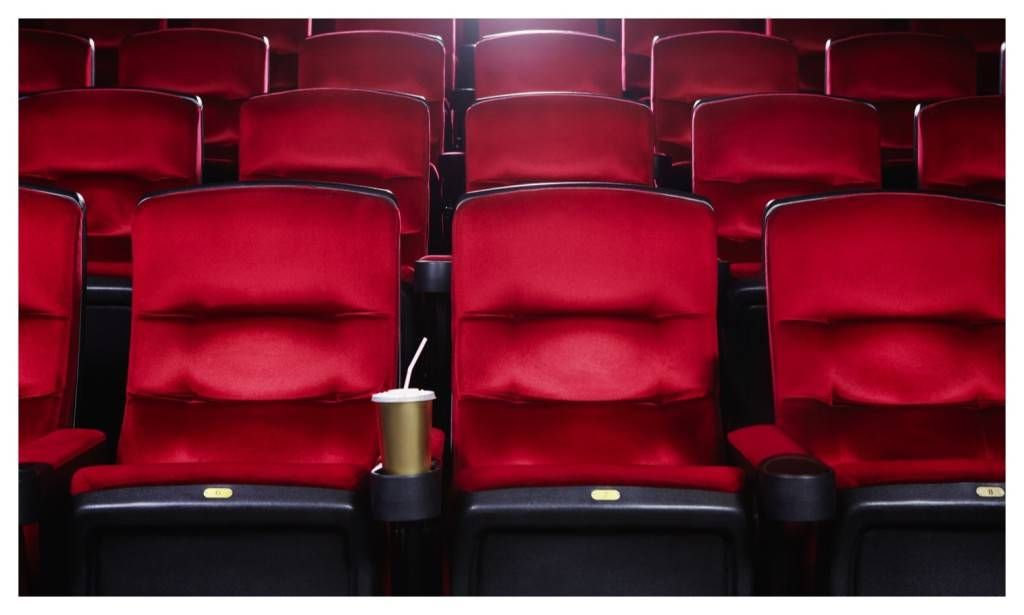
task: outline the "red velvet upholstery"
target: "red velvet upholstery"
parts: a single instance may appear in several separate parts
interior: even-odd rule
[[[578,32],[590,34],[600,34],[600,19],[554,18],[539,18],[527,19],[505,18],[477,19],[478,37],[483,38],[492,35],[525,30],[552,30]]]
[[[298,82],[298,48],[302,41],[312,34],[312,19],[191,19],[189,24],[195,27],[210,28],[242,32],[261,37],[266,37],[269,41],[269,68],[268,87],[271,92],[294,89]]]
[[[462,202],[455,215],[453,235],[453,426],[456,486],[464,491],[529,485],[636,484],[731,490],[739,488],[739,470],[721,467],[715,392],[716,338],[716,271],[713,212],[705,202],[652,190],[592,185],[520,188],[479,194]]]
[[[142,201],[133,229],[136,271],[126,412],[118,451],[119,467],[103,466],[76,474],[75,492],[133,484],[178,484],[190,482],[243,482],[350,487],[377,462],[378,454],[376,415],[369,395],[395,385],[397,339],[399,215],[387,193],[310,185],[234,185],[168,193]]]
[[[360,90],[313,89],[277,93],[253,98],[242,107],[240,161],[240,179],[245,180],[268,179],[294,179],[349,183],[387,189],[393,193],[401,210],[401,251],[403,278],[410,280],[415,261],[426,253],[428,230],[429,184],[430,178],[428,110],[422,99],[406,95]]]
[[[776,423],[789,439],[833,468],[841,488],[887,483],[1004,480],[1005,428],[1005,238],[1004,208],[998,204],[954,197],[911,193],[865,193],[816,198],[782,204],[768,211],[765,226],[765,250]]]
[[[1001,45],[1006,41],[1005,19],[979,19],[961,18],[959,19],[914,19],[910,21],[911,31],[967,38],[973,44],[976,52],[976,63],[978,75],[978,94],[999,94]]]
[[[826,50],[826,90],[828,94],[864,100],[878,107],[882,124],[882,154],[885,164],[913,164],[913,111],[917,104],[975,94],[975,63],[973,47],[967,40],[926,34],[900,33],[862,35],[831,42]]]
[[[48,30],[62,32],[92,39],[95,47],[95,75],[94,84],[99,87],[112,87],[117,85],[118,69],[118,47],[127,36],[137,33],[163,29],[167,27],[167,19],[132,19],[112,18],[110,19],[47,19],[41,20],[40,28]]]
[[[685,166],[691,155],[691,117],[694,103],[700,99],[767,92],[795,92],[798,88],[798,66],[796,49],[783,39],[742,32],[708,32],[659,38],[653,43],[651,100],[654,113],[657,150],[671,157],[673,164]]]
[[[19,59],[19,95],[29,94],[51,90],[89,87],[93,85],[94,52],[93,45],[90,39],[62,33],[41,30],[19,29]]]
[[[761,19],[623,19],[621,44],[622,54],[622,90],[638,96],[647,96],[650,89],[652,44],[655,37],[666,37],[671,35],[711,31],[742,31],[760,33],[765,32],[765,20]]]
[[[80,303],[82,298],[84,207],[81,201],[66,194],[21,187],[19,191],[18,270],[19,304],[18,338],[19,358],[19,445],[24,446],[58,429],[71,426],[74,409],[78,354]]]
[[[437,37],[413,33],[380,31],[359,31],[322,34],[309,38],[301,45],[299,55],[299,84],[301,88],[345,88],[388,91],[422,97],[429,107],[431,160],[436,161],[439,157],[444,139],[445,114],[444,105],[446,87],[445,74],[445,52],[442,41]]]
[[[918,185],[920,189],[979,195],[998,200],[1005,200],[1005,99],[1001,96],[985,96],[949,100],[922,107],[916,115],[916,146]]]
[[[383,30],[424,34],[440,37],[444,45],[446,61],[445,65],[446,85],[449,89],[454,88],[456,65],[455,19],[416,19],[386,18],[365,19],[334,19],[331,31]]]
[[[137,202],[146,193],[191,185],[199,182],[201,157],[201,107],[196,100],[172,94],[137,90],[109,89],[78,89],[44,93],[22,99],[19,104],[19,166],[22,180],[37,184],[56,186],[80,192],[89,205],[88,242],[88,274],[94,275],[131,276],[131,247],[129,233]]]
[[[267,92],[268,66],[268,45],[266,39],[243,33],[201,28],[183,28],[136,34],[125,39],[120,48],[119,83],[123,86],[167,91],[200,97],[203,107],[204,147],[204,162],[233,168],[237,163],[239,108],[246,99]]]
[[[799,55],[801,90],[818,93],[824,92],[825,84],[825,45],[828,40],[835,40],[863,34],[904,31],[906,27],[905,20],[889,19],[767,19],[766,34],[787,39],[796,47]]]
[[[651,111],[639,103],[607,97],[566,93],[511,95],[484,100],[473,105],[466,114],[466,173],[467,189],[472,190],[526,183],[561,181],[599,181],[653,185],[653,137]]]
[[[539,30],[498,34],[481,39],[475,46],[474,59],[474,86],[477,99],[500,95],[527,92],[571,91],[614,96],[621,96],[618,73],[619,49],[613,40],[592,34],[563,31],[543,31]]]
[[[56,469],[66,465],[90,451],[102,445],[105,440],[105,435],[100,431],[88,429],[66,428],[60,428],[41,437],[30,441],[19,447],[19,464],[43,464]]]
[[[765,207],[771,199],[849,189],[876,189],[880,187],[880,126],[877,112],[865,103],[813,94],[764,94],[714,100],[699,104],[693,114],[693,191],[711,201],[718,221],[719,257],[735,265],[747,265],[746,270],[733,273],[757,274],[762,253],[761,234]]]

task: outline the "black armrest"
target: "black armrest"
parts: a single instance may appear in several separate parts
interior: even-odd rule
[[[417,293],[438,294],[446,294],[450,292],[451,278],[451,268],[452,264],[451,257],[446,255],[430,255],[420,259],[415,263],[414,276],[414,288]]]
[[[822,462],[810,456],[795,454],[784,454],[768,458],[759,465],[757,490],[760,514],[769,519],[790,522],[815,522],[833,519],[836,509],[836,493],[834,472]]]
[[[85,290],[85,301],[88,306],[106,306],[131,307],[132,288],[130,279],[113,277],[89,276],[86,281]]]
[[[41,516],[43,484],[47,482],[47,475],[52,471],[49,465],[39,463],[32,463],[28,464],[19,464],[19,526],[28,525],[39,521]]]

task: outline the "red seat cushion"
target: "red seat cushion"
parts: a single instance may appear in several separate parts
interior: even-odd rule
[[[1005,482],[1005,461],[1001,459],[952,458],[948,459],[862,461],[835,464],[833,468],[836,474],[837,486],[841,489],[887,484],[929,483],[942,482]]]
[[[476,466],[460,470],[455,477],[456,488],[463,491],[476,491],[501,488],[604,485],[678,488],[736,492],[743,487],[743,472],[738,468],[726,466],[621,465],[607,464],[592,464],[584,465],[561,464],[557,465],[522,465]]]
[[[19,464],[31,464],[38,463],[47,465],[55,469],[59,468],[80,455],[104,443],[105,437],[102,432],[88,429],[75,429],[67,428],[51,432],[42,437],[21,445],[19,449]]]
[[[346,464],[310,463],[287,463],[271,464],[249,463],[162,463],[154,464],[111,465],[86,467],[74,475],[71,488],[74,495],[101,490],[130,487],[220,483],[317,487],[351,490],[360,488],[372,467]]]

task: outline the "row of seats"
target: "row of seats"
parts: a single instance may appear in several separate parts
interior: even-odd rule
[[[209,106],[192,98],[153,91],[117,89],[79,89],[23,97],[20,107],[20,175],[27,181],[73,189],[84,195],[94,211],[89,229],[89,274],[130,277],[132,257],[128,238],[136,201],[141,194],[199,184],[203,161],[221,162],[206,120],[217,115],[200,113]],[[761,259],[761,213],[772,198],[847,189],[881,188],[884,153],[884,115],[864,102],[812,94],[761,94],[709,100],[695,106],[688,150],[692,150],[693,190],[715,205],[720,241],[719,256],[738,271],[758,272]],[[431,198],[430,105],[415,97],[378,91],[314,88],[256,96],[235,107],[240,180],[293,179],[354,183],[392,190],[402,212],[403,279],[411,279],[413,263],[429,251]],[[470,191],[516,184],[550,181],[603,181],[654,186],[654,136],[658,115],[637,102],[580,93],[535,93],[486,98],[469,109],[466,120],[465,189]],[[959,98],[917,109],[913,160],[920,189],[1004,198],[1004,100],[1001,96]],[[198,146],[202,134],[207,137],[203,152]]]
[[[1004,481],[1004,208],[997,203],[953,196],[866,191],[774,201],[763,214],[776,422],[733,431],[723,441],[716,400],[716,223],[713,205],[698,197],[621,184],[559,183],[498,188],[467,194],[456,211],[452,255],[453,491],[463,502],[453,512],[451,591],[488,594],[563,593],[701,594],[750,593],[755,575],[751,468],[780,455],[813,457],[831,468],[842,500],[828,565],[835,593],[1003,593],[1002,516],[996,503],[979,495]],[[20,461],[64,470],[74,499],[72,573],[75,592],[127,594],[224,593],[368,593],[374,589],[373,552],[360,493],[379,454],[371,394],[396,384],[401,231],[395,198],[385,191],[349,185],[269,181],[177,189],[142,198],[131,232],[135,262],[128,400],[115,464],[91,465],[82,461],[103,443],[100,433],[70,428],[87,203],[75,194],[24,186],[20,189]]]
[[[797,48],[800,59],[800,83],[803,90],[821,92],[824,88],[824,49],[826,41],[864,34],[890,32],[916,32],[955,36],[969,40],[977,54],[980,94],[996,93],[1000,80],[1000,47],[1005,38],[1005,21],[993,19],[543,19],[384,19],[74,19],[21,20],[22,27],[50,30],[93,39],[98,55],[98,83],[103,86],[117,85],[117,50],[122,41],[133,34],[172,27],[199,27],[238,31],[268,38],[271,48],[271,91],[294,88],[297,83],[296,55],[302,41],[312,35],[339,31],[384,30],[425,34],[440,38],[445,49],[448,88],[456,88],[459,60],[470,65],[473,46],[483,38],[522,30],[551,30],[577,32],[605,37],[617,43],[617,54],[622,58],[619,81],[623,91],[646,95],[650,82],[651,43],[654,38],[705,31],[741,31],[767,34],[788,40]],[[463,70],[462,87],[472,86],[472,72]]]
[[[861,35],[828,43],[826,93],[874,103],[882,117],[882,146],[888,187],[913,188],[913,110],[917,105],[975,94],[975,51],[968,40],[929,34],[897,33]],[[237,179],[238,110],[243,100],[269,92],[272,54],[265,38],[213,29],[185,28],[133,34],[120,43],[119,84],[125,87],[159,89],[202,98],[205,110],[206,181]],[[654,38],[650,86],[643,92],[654,112],[656,149],[671,161],[672,171],[659,183],[689,190],[692,110],[697,100],[751,93],[800,91],[799,47],[782,38],[745,32],[705,32]],[[467,103],[448,90],[444,41],[430,35],[391,31],[358,31],[316,35],[297,44],[297,84],[299,88],[334,87],[389,90],[425,98],[430,111],[431,159],[451,193],[458,182],[440,161],[442,152],[464,147],[463,112]],[[620,60],[616,42],[592,34],[550,31],[528,31],[492,35],[474,45],[476,99],[530,91],[572,91],[619,97],[622,93],[618,75]],[[89,86],[90,45],[82,39],[77,50],[66,35],[25,29],[22,33],[22,92]],[[79,55],[61,59],[62,53]]]

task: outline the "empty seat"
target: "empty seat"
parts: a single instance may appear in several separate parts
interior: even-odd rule
[[[971,95],[975,92],[975,64],[973,47],[967,40],[935,35],[910,33],[889,33],[862,35],[830,42],[826,49],[826,89],[828,94],[865,100],[878,107],[882,123],[882,154],[889,186],[902,187],[913,185],[913,111],[918,104]]]
[[[985,96],[949,100],[918,108],[916,115],[916,149],[918,184],[919,189],[970,194],[1000,200],[1005,200],[1005,98],[1001,96]]]
[[[877,189],[881,186],[880,125],[877,112],[867,103],[819,95],[791,93],[742,96],[699,103],[693,113],[693,190],[713,203],[718,223],[719,257],[730,263],[733,274],[750,275],[760,273],[762,223],[766,206],[772,199],[850,189]]]
[[[84,269],[84,204],[77,194],[23,186],[19,188],[18,221],[18,283],[19,291],[18,348],[18,434],[20,475],[22,486],[29,480],[33,493],[19,492],[22,554],[29,568],[22,572],[23,593],[52,593],[60,591],[65,563],[64,540],[69,480],[74,469],[91,457],[97,457],[104,440],[102,432],[72,428],[75,408],[80,316]]]
[[[654,38],[680,34],[710,31],[743,31],[761,33],[765,32],[765,21],[761,19],[623,19],[621,45],[622,53],[622,90],[632,97],[641,98],[649,96],[651,71],[650,62]]]
[[[824,92],[825,82],[825,45],[828,40],[836,40],[862,34],[901,31],[906,30],[905,20],[887,19],[818,19],[767,19],[766,34],[788,39],[798,49],[800,66],[800,90],[818,93]]]
[[[730,442],[752,465],[777,454],[808,454],[832,468],[840,494],[834,534],[825,539],[832,544],[831,575],[833,592],[883,595],[1005,593],[1003,483],[1005,476],[1005,208],[995,203],[938,195],[907,193],[857,193],[780,201],[770,207],[765,220],[765,256],[776,424],[750,427],[730,434]]]
[[[438,161],[444,140],[445,114],[445,49],[439,37],[412,33],[385,31],[359,31],[322,34],[309,38],[301,45],[299,55],[299,84],[301,88],[346,88],[389,91],[421,97],[426,101],[430,112],[430,130],[431,160]]]
[[[321,88],[277,93],[253,98],[241,108],[240,176],[242,180],[294,179],[348,183],[387,189],[393,194],[401,211],[402,278],[410,281],[415,261],[426,254],[430,176],[428,108],[422,99],[400,94],[373,91]]]
[[[167,19],[129,19],[116,18],[112,19],[42,19],[39,28],[48,30],[68,33],[93,40],[95,48],[95,71],[94,84],[99,87],[111,87],[117,85],[118,69],[118,49],[123,40],[128,36],[136,33],[164,29],[167,25]]]
[[[656,143],[659,152],[670,155],[673,165],[688,176],[691,153],[691,120],[693,105],[698,99],[767,92],[795,92],[798,88],[797,50],[783,39],[745,32],[709,32],[656,38],[653,46],[651,104],[654,112]]]
[[[299,46],[304,39],[311,35],[312,19],[192,19],[188,21],[193,27],[212,28],[242,32],[269,39],[270,48],[268,88],[271,92],[297,88],[298,60],[297,55]]]
[[[591,34],[559,31],[526,31],[492,35],[476,43],[474,55],[474,74],[475,94],[478,99],[498,95],[525,92],[571,91],[614,96],[621,96],[618,74],[620,61],[618,46],[613,40]]]
[[[250,97],[267,92],[268,66],[268,44],[265,38],[232,31],[197,28],[181,28],[138,34],[126,38],[121,47],[119,82],[124,86],[175,92],[199,97],[203,104],[204,150],[204,180],[234,180],[237,176],[238,120],[240,105]]]
[[[419,19],[383,18],[371,19],[333,19],[330,31],[383,30],[424,34],[440,37],[444,45],[446,61],[445,66],[446,84],[449,89],[453,88],[456,74],[456,56],[455,19]]]
[[[166,193],[142,200],[132,231],[136,262],[127,404],[116,464],[84,469],[75,474],[76,592],[108,594],[313,594],[368,593],[372,585],[365,511],[357,502],[369,471],[378,459],[378,436],[371,394],[393,387],[397,370],[399,214],[387,192],[358,187],[265,183],[215,186]]]
[[[477,19],[477,33],[480,38],[503,33],[528,30],[550,30],[580,32],[590,34],[601,34],[599,19],[550,18],[528,19],[501,18]]]
[[[1000,49],[1006,39],[1005,19],[962,19],[915,19],[910,21],[911,31],[961,37],[971,41],[976,51],[978,94],[999,94],[1000,72]]]
[[[131,276],[131,244],[129,234],[134,213],[140,196],[150,192],[186,186],[199,182],[201,158],[201,105],[196,99],[172,94],[141,90],[109,89],[80,89],[42,93],[21,99],[19,105],[19,173],[22,181],[74,190],[83,195],[89,205],[87,250],[89,275]]]
[[[716,267],[713,211],[705,201],[646,188],[595,184],[562,184],[498,189],[467,195],[455,213],[452,286],[454,484],[459,493],[453,584],[455,594],[709,594],[749,592],[740,470],[724,464],[720,452],[715,396],[716,332]]]
[[[466,184],[469,191],[517,184],[560,181],[600,181],[647,185],[653,185],[653,137],[651,112],[647,107],[632,101],[584,94],[562,93],[540,93],[503,96],[482,100],[468,109],[466,124]]]
[[[94,57],[94,48],[91,39],[62,33],[21,28],[19,32],[19,48],[18,52],[19,64],[19,95],[31,94],[51,90],[89,87],[93,85]]]

